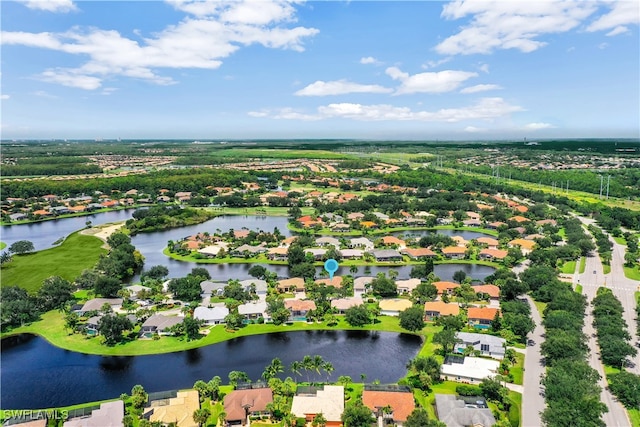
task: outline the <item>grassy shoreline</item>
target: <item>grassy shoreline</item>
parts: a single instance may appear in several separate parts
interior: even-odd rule
[[[198,340],[186,341],[181,337],[172,337],[164,336],[159,340],[136,340],[109,347],[102,344],[100,338],[77,334],[69,334],[64,327],[63,314],[56,311],[51,311],[42,315],[41,320],[32,323],[0,334],[0,339],[23,333],[27,333],[40,336],[56,347],[85,354],[109,356],[134,356],[169,353],[193,349],[223,342],[236,338],[247,336],[271,333],[316,330],[353,330],[391,332],[417,335],[425,337],[440,329],[432,325],[428,325],[418,333],[412,333],[403,329],[399,325],[399,319],[395,317],[381,316],[378,323],[373,324],[362,327],[352,327],[346,323],[343,317],[338,317],[338,325],[330,327],[323,323],[317,323],[295,322],[289,325],[258,324],[248,325],[236,331],[228,331],[223,324],[211,327],[208,334],[204,335]]]

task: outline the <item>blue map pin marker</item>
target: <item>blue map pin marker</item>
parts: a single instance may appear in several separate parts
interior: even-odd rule
[[[329,274],[330,279],[333,279],[334,273],[338,270],[339,266],[338,262],[334,259],[329,259],[325,262],[324,267],[325,269]]]

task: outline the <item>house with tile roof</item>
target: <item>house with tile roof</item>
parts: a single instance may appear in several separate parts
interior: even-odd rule
[[[478,293],[484,293],[488,294],[490,299],[495,301],[499,300],[500,294],[500,289],[498,286],[491,284],[486,284],[482,285],[477,285],[472,287],[475,292]]]
[[[337,310],[338,314],[345,314],[346,310],[352,307],[357,306],[364,304],[363,298],[359,297],[349,297],[343,298],[335,299],[331,301],[331,307]]]
[[[314,301],[310,300],[289,299],[285,299],[284,302],[285,307],[290,313],[290,321],[306,321],[308,312],[316,309],[316,305]]]
[[[491,327],[492,322],[496,315],[500,313],[500,309],[489,307],[469,307],[467,311],[468,323],[471,326],[477,329],[487,329]]]
[[[431,258],[437,257],[437,254],[429,248],[403,248],[400,252],[405,255],[406,255],[413,260]]]
[[[291,411],[296,417],[305,419],[307,423],[311,423],[317,414],[322,413],[326,421],[326,427],[337,427],[342,426],[342,414],[344,411],[344,386],[335,386],[325,385],[323,389],[315,391],[315,395],[311,393],[299,394],[293,397]]]
[[[486,406],[480,408],[476,405],[469,405],[462,399],[456,395],[442,394],[435,394],[435,403],[437,418],[448,427],[464,427],[468,426],[481,427],[490,427],[496,424],[496,420],[491,410]]]
[[[303,278],[297,277],[292,278],[280,280],[278,282],[277,288],[279,292],[303,292],[305,289],[305,283]]]
[[[382,315],[393,316],[399,316],[400,312],[401,312],[409,308],[413,305],[410,300],[397,298],[391,299],[383,299],[379,301],[379,305]]]
[[[474,350],[480,352],[481,355],[503,360],[505,354],[506,346],[506,340],[502,338],[487,334],[462,332],[456,332],[456,338],[460,341],[455,344],[454,352],[462,354],[469,347],[473,347]]]
[[[452,295],[454,290],[455,289],[461,286],[460,285],[460,284],[452,282],[446,281],[439,281],[431,283],[436,287],[438,295],[444,295],[442,294]]]
[[[482,260],[501,260],[505,259],[508,255],[508,251],[504,250],[496,249],[485,248],[480,251],[478,256]]]
[[[456,303],[447,303],[440,301],[427,301],[424,306],[425,312],[425,316],[424,314],[425,321],[435,321],[438,317],[445,316],[456,316],[460,314],[460,306]]]
[[[362,399],[364,405],[369,408],[378,420],[378,425],[383,425],[392,423],[398,427],[402,427],[411,413],[415,408],[415,403],[413,395],[410,391],[377,391],[364,389]],[[382,411],[382,408],[389,408],[390,412]]]
[[[226,414],[226,420],[229,425],[247,425],[250,416],[268,415],[269,413],[267,406],[274,401],[271,388],[253,388],[251,389],[235,390],[227,394],[224,398],[224,410]]]
[[[466,249],[465,247],[455,246],[450,246],[442,249],[442,253],[446,258],[451,259],[464,259],[465,257]]]

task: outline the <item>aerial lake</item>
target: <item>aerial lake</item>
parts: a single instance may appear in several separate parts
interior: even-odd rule
[[[342,375],[351,376],[354,381],[361,381],[360,374],[365,374],[368,382],[378,380],[382,383],[395,383],[406,374],[406,363],[415,357],[422,344],[422,338],[414,335],[385,332],[353,331],[300,331],[242,337],[221,343],[186,351],[156,355],[125,357],[87,355],[54,347],[42,338],[25,334],[2,339],[0,381],[2,392],[2,409],[35,409],[57,407],[117,397],[122,393],[129,393],[134,385],[141,384],[149,392],[190,388],[199,379],[207,381],[218,374],[226,384],[230,370],[245,371],[255,382],[273,358],[279,357],[287,370],[280,377],[290,376],[299,381],[308,381],[304,370],[301,376],[296,376],[288,370],[291,362],[302,359],[306,355],[320,355],[334,366],[335,370],[330,377],[311,375],[310,380],[335,381]]]

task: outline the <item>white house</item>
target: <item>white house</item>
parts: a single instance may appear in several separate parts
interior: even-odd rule
[[[449,357],[441,367],[441,373],[444,380],[453,381],[475,383],[481,382],[484,378],[493,377],[498,373],[500,362],[493,360],[475,357],[464,357],[463,363],[454,363],[452,358]]]
[[[229,309],[223,305],[210,308],[204,307],[197,307],[194,311],[193,315],[195,319],[202,320],[208,325],[215,325],[224,323],[224,319],[229,313]]]

